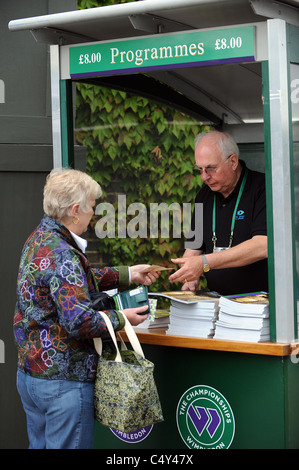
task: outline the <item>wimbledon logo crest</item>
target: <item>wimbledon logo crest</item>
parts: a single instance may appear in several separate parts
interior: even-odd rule
[[[235,431],[235,419],[231,408],[224,396],[215,389],[211,387],[203,385],[197,385],[187,390],[180,399],[177,408],[177,425],[181,436],[186,445],[191,449],[225,449],[229,448],[233,440]]]

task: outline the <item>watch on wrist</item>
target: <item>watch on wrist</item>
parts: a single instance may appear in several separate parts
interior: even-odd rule
[[[206,255],[201,255],[203,262],[203,271],[206,272],[210,271],[210,267],[205,256]]]

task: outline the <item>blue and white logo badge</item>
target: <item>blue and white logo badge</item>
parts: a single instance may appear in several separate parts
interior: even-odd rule
[[[245,214],[244,210],[238,210],[236,214],[236,220],[244,220],[245,216]]]

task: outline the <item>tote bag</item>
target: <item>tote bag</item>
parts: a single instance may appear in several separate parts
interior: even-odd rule
[[[133,349],[127,349],[123,341],[121,350],[119,350],[114,330],[109,318],[104,312],[100,312],[104,319],[116,349],[116,357],[112,360],[105,359],[102,355],[102,345],[101,338],[94,338],[94,343],[99,356],[95,385],[94,399],[95,417],[100,423],[113,429],[128,433],[164,420],[154,376],[154,364],[146,359],[134,329],[124,315],[125,321],[125,331]]]

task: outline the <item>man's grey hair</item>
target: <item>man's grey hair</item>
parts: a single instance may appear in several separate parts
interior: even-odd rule
[[[217,146],[221,153],[223,159],[226,159],[229,155],[236,154],[239,158],[239,149],[233,137],[226,133],[217,131],[208,131],[210,132],[199,133],[195,138],[194,142],[195,148],[203,139],[208,138],[213,145]]]

